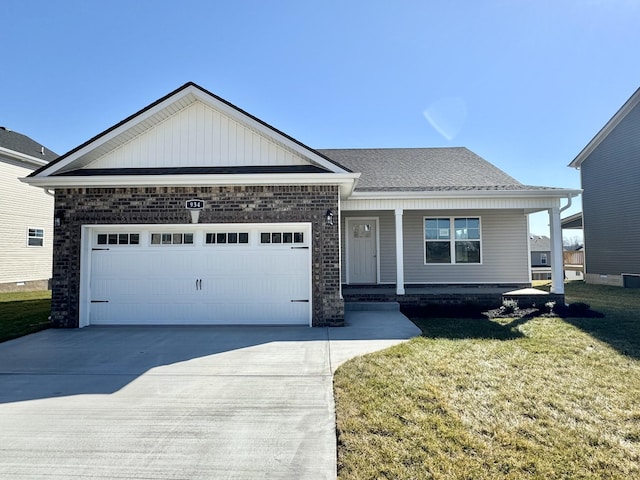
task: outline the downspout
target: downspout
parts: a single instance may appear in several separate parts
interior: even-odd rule
[[[572,199],[574,195],[573,196],[572,194],[567,197],[568,202],[566,206],[563,207],[559,210],[560,212],[561,213],[566,210],[572,206]]]

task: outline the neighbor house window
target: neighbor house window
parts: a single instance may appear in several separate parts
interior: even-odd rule
[[[540,256],[540,264],[543,265],[547,265],[548,260],[547,258],[547,254],[545,253],[541,253]]]
[[[425,263],[432,264],[477,264],[481,263],[481,236],[480,219],[476,217],[441,217],[437,218],[424,218]]]
[[[29,228],[28,233],[27,242],[28,246],[33,246],[42,247],[44,239],[44,229],[38,228]]]

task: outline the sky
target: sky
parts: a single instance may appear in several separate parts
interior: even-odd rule
[[[312,148],[466,147],[525,184],[580,189],[579,172],[567,166],[640,85],[640,0],[282,0],[134,0],[1,0],[0,125],[29,136],[61,155],[191,80]],[[531,215],[531,233],[548,235],[548,214]],[[580,202],[576,200],[563,216],[580,211]]]

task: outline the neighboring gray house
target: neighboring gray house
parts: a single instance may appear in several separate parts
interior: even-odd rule
[[[473,292],[530,286],[527,214],[545,210],[549,212],[552,242],[551,255],[560,259],[553,273],[553,293],[563,295],[560,211],[562,200],[580,193],[575,190],[524,185],[465,148],[407,149],[315,150],[193,83],[188,83],[31,174],[24,182],[56,191],[52,321],[58,327],[115,324],[234,324],[343,325],[346,290],[362,285],[401,302],[435,294],[432,288],[469,287]]]
[[[569,165],[580,170],[582,189],[582,225],[584,233],[585,265],[585,280],[590,283],[624,286],[640,286],[640,200],[640,90],[639,88]]]
[[[0,127],[0,291],[13,291],[47,289],[52,272],[53,216],[53,197],[44,190],[31,188],[18,180],[58,157],[55,153],[26,136],[4,127]]]
[[[548,236],[530,235],[529,239],[531,256],[531,275],[532,280],[551,280],[552,271],[551,266],[551,242]]]

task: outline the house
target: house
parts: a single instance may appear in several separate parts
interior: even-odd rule
[[[378,287],[399,301],[421,295],[410,289],[449,286],[511,289],[530,285],[527,214],[543,210],[549,211],[552,236],[552,256],[559,256],[553,282],[554,294],[563,295],[561,260],[560,207],[562,199],[576,195],[579,191],[524,185],[465,148],[423,149],[315,150],[193,83],[186,84],[31,174],[24,182],[55,191],[55,229],[52,316],[54,326],[63,327],[109,324],[265,324],[340,325],[344,322],[344,289],[356,286]]]
[[[581,184],[583,190],[582,203],[583,213],[573,228],[583,226],[585,254],[585,281],[591,283],[624,286],[640,286],[640,244],[638,240],[640,233],[640,89],[638,89],[575,158],[569,166],[580,170]],[[570,228],[568,221],[565,228]]]
[[[552,273],[550,260],[551,258],[551,242],[548,236],[530,235],[529,238],[531,257],[531,280],[551,280],[551,273]]]
[[[26,136],[4,127],[0,127],[0,235],[2,239],[0,251],[0,291],[11,291],[47,289],[52,272],[53,216],[53,196],[48,194],[46,190],[32,188],[18,180],[28,175],[57,157],[55,153]]]

